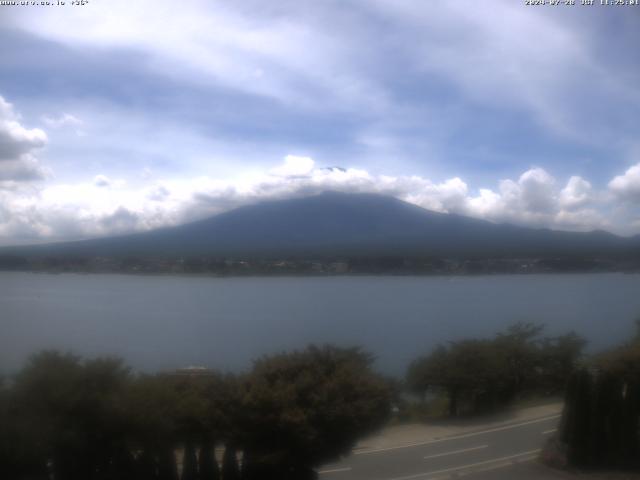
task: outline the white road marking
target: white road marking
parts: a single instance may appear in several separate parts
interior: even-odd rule
[[[470,464],[427,472],[406,476],[390,478],[386,480],[408,480],[426,477],[445,473],[454,472],[484,465],[503,462],[520,457],[529,456],[539,453],[542,449],[537,449],[535,450],[527,451],[516,454],[478,462]]]
[[[544,435],[546,435],[557,431],[557,429],[553,428],[555,429],[546,430],[541,433]]]
[[[489,446],[487,445],[482,445],[480,446],[472,447],[464,449],[448,452],[437,454],[432,455],[424,456],[424,459],[429,459],[434,458],[451,455],[467,452],[486,448]]]
[[[319,475],[326,474],[344,472],[351,471],[352,468],[350,467],[346,467],[342,468],[339,468],[323,470],[318,472]]]
[[[562,416],[559,414],[516,424],[513,424],[501,427],[498,427],[482,431],[465,434],[438,439],[421,442],[412,443],[403,445],[356,452],[352,455],[362,455],[389,451],[418,446],[428,445],[448,441],[471,437],[488,433],[506,430],[559,418]]]
[[[468,471],[455,473],[455,478],[459,478],[479,473],[491,471],[511,466],[515,464],[519,464],[529,462],[534,460],[537,458],[537,454],[532,455],[520,457],[516,460],[512,461],[506,461],[495,464],[488,466],[477,468],[472,469]],[[428,480],[436,480],[437,477],[432,477]]]

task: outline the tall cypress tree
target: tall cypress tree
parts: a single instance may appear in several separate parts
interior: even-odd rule
[[[188,441],[185,446],[184,450],[183,465],[181,480],[198,480],[198,468],[197,470],[198,462],[196,456],[195,448],[193,442]]]
[[[236,448],[230,444],[226,444],[223,457],[222,476],[223,480],[240,480],[240,472],[238,466],[236,455]]]
[[[572,389],[572,397],[567,407],[570,411],[570,416],[571,420],[567,427],[567,431],[565,437],[569,447],[568,454],[570,463],[579,466],[584,466],[588,465],[590,457],[590,452],[591,410],[591,406],[592,382],[590,374],[585,370],[581,370],[575,374],[574,383]]]
[[[214,447],[215,443],[208,440],[205,440],[202,445],[199,457],[199,470],[200,480],[220,480],[220,470],[215,455]]]
[[[172,447],[165,447],[159,451],[158,458],[158,476],[159,480],[178,480],[178,474],[176,461],[174,452]]]
[[[134,467],[135,473],[135,478],[139,480],[154,480],[158,479],[157,470],[157,463],[155,458],[150,452],[150,450],[145,448],[135,459],[135,463]]]
[[[626,388],[624,402],[622,409],[624,413],[623,428],[623,440],[624,450],[623,455],[625,466],[631,468],[640,467],[640,380],[630,381],[626,384]]]

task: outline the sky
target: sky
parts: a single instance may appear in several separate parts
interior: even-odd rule
[[[91,0],[84,5],[54,4],[0,5],[0,218],[0,245],[48,242],[128,233],[184,223],[262,200],[292,198],[332,190],[388,194],[429,209],[533,227],[572,230],[604,229],[623,235],[640,234],[640,6],[565,5],[526,6],[524,1],[321,0],[151,1]]]

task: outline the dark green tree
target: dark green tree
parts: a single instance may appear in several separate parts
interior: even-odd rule
[[[409,390],[418,395],[424,400],[429,389],[436,387],[440,387],[445,388],[446,378],[446,372],[450,362],[449,351],[444,345],[438,345],[429,355],[423,356],[416,359],[409,365],[406,376],[406,383]]]
[[[179,395],[168,375],[142,375],[133,380],[127,392],[126,404],[129,415],[129,436],[132,449],[139,452],[137,459],[141,470],[162,480],[178,480],[178,474],[174,451],[180,444],[178,413]]]
[[[542,340],[540,344],[540,350],[538,366],[537,384],[542,392],[549,394],[554,394],[563,393],[566,389],[568,380],[574,371],[578,368],[583,355],[583,350],[586,344],[586,340],[574,332],[556,337],[547,337]]]
[[[15,380],[14,391],[16,404],[20,406],[20,414],[24,420],[24,428],[29,429],[29,425],[38,425],[38,449],[42,451],[46,462],[52,461],[54,477],[58,480],[95,479],[111,478],[115,469],[121,471],[121,479],[132,472],[123,471],[131,465],[126,456],[126,425],[122,399],[130,374],[118,359],[97,359],[84,362],[72,355],[53,352],[44,352],[32,357]]]
[[[507,401],[516,397],[533,384],[541,361],[540,350],[540,335],[545,327],[536,324],[519,322],[508,327],[506,331],[498,334],[494,341],[494,347],[504,363],[503,371],[507,376],[505,380],[505,393]]]
[[[438,388],[446,391],[449,401],[449,412],[451,416],[456,416],[464,410],[474,412],[493,408],[503,401],[508,378],[506,371],[507,365],[500,351],[496,349],[493,342],[485,340],[465,340],[451,343],[448,347],[439,346],[429,355],[416,360],[410,365],[407,376],[407,382],[413,391],[423,392],[430,388]]]
[[[255,362],[253,371],[245,384],[242,404],[244,416],[242,420],[243,434],[241,438],[243,450],[249,452],[251,467],[260,472],[260,478],[300,479],[314,476],[312,468],[348,453],[360,437],[380,427],[388,417],[390,406],[390,392],[385,381],[371,371],[372,357],[358,349],[310,346],[306,350],[265,357]]]
[[[517,323],[491,339],[481,340],[470,339],[452,342],[447,346],[440,345],[429,354],[419,358],[410,364],[406,376],[406,383],[410,390],[424,398],[427,391],[444,390],[449,400],[449,414],[455,416],[462,412],[479,412],[503,406],[520,396],[540,391],[547,394],[563,392],[568,378],[577,365],[585,342],[582,338],[573,333],[557,337],[539,338],[544,327],[529,323]]]
[[[184,453],[182,467],[182,471],[181,480],[198,480],[198,463],[195,449],[194,445],[191,441],[187,441],[184,448]]]
[[[568,458],[573,465],[588,466],[591,455],[592,442],[590,437],[592,418],[591,412],[592,406],[592,378],[588,371],[580,370],[573,375],[568,385],[565,401],[565,414],[563,420],[562,439],[569,445]]]
[[[215,457],[214,444],[208,440],[204,440],[201,447],[198,459],[198,467],[200,480],[220,480],[220,470],[217,461]]]
[[[640,468],[640,377],[640,340],[635,337],[627,344],[598,355],[591,363],[589,369],[582,369],[572,376],[569,383],[561,427],[561,438],[567,445],[569,462],[576,466],[606,468]]]
[[[232,444],[228,443],[225,447],[223,455],[222,476],[223,480],[240,480],[240,471],[238,466],[237,457],[237,450]],[[242,479],[246,478],[244,475]]]
[[[48,480],[49,476],[47,465],[47,454],[43,444],[40,440],[38,423],[22,409],[14,393],[13,389],[9,388],[6,382],[0,380],[0,464],[4,476],[17,480]]]

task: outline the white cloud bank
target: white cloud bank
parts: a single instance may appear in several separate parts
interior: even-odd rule
[[[47,134],[39,128],[28,129],[22,124],[19,116],[15,111],[12,104],[7,102],[0,95],[0,184],[6,186],[15,182],[27,181],[46,177],[47,170],[40,166],[39,162],[35,155],[36,151],[45,146],[47,142]]]
[[[392,196],[431,210],[470,216],[496,222],[509,222],[529,226],[579,230],[603,228],[634,234],[640,223],[634,223],[634,211],[640,202],[640,163],[610,181],[606,192],[597,192],[588,180],[574,175],[564,184],[540,167],[529,168],[516,179],[502,179],[495,189],[473,189],[458,176],[438,183],[421,176],[387,176],[356,168],[321,167],[309,156],[287,155],[281,164],[260,172],[230,180],[209,177],[160,179],[153,175],[143,175],[141,179],[116,179],[99,172],[88,172],[86,181],[71,183],[56,183],[34,155],[48,143],[47,133],[38,128],[27,128],[11,104],[0,97],[0,245],[75,239],[129,233],[182,223],[212,215],[243,205],[265,200],[301,197],[329,190],[358,193],[367,192]],[[74,120],[63,116],[54,122],[44,122],[52,128]],[[610,222],[605,214],[607,210],[616,210],[616,222]],[[626,208],[627,214],[619,214]]]
[[[640,202],[640,163],[629,168],[624,175],[616,176],[609,184],[609,188],[616,196],[623,200],[637,203]]]
[[[122,180],[112,180],[104,175],[98,175],[84,183],[49,185],[39,187],[0,190],[0,242],[4,244],[81,238],[141,231],[186,222],[262,200],[291,198],[315,194],[328,190],[347,192],[370,192],[393,196],[431,210],[467,215],[496,222],[509,222],[531,226],[578,230],[613,228],[602,213],[613,196],[596,193],[588,181],[578,176],[571,177],[565,185],[540,168],[531,168],[515,179],[502,180],[496,189],[481,189],[475,194],[464,181],[457,177],[438,183],[419,176],[395,176],[375,175],[365,170],[350,168],[320,168],[311,158],[289,155],[282,164],[264,173],[229,181],[204,177],[189,179],[158,180],[135,189]],[[640,169],[640,163],[610,183],[613,193],[623,184],[621,179],[634,176]]]

